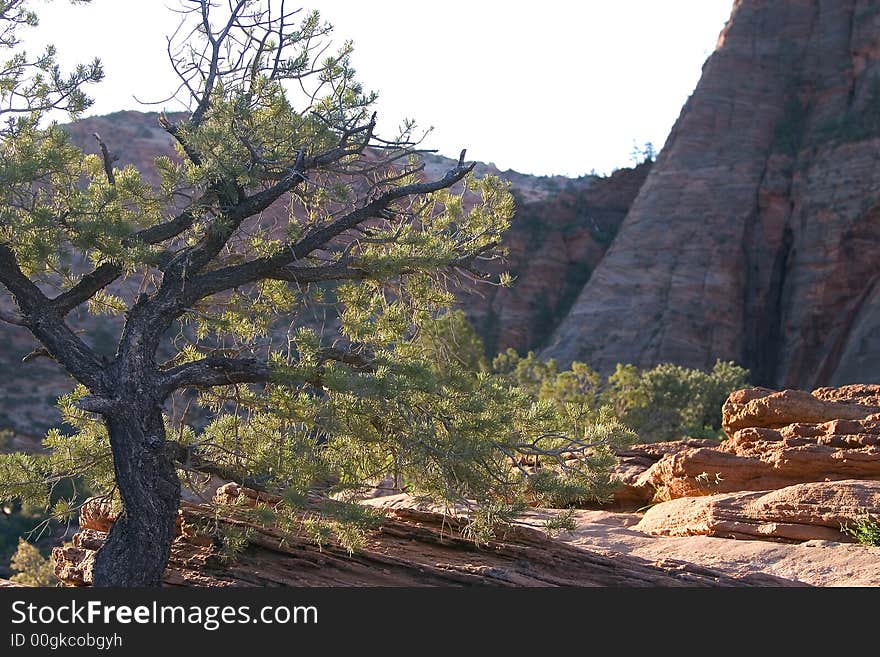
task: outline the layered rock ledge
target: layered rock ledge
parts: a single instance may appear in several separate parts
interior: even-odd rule
[[[380,528],[370,536],[365,547],[352,553],[331,541],[320,547],[304,536],[287,534],[245,518],[240,508],[185,504],[181,509],[180,533],[173,543],[171,559],[164,579],[167,586],[633,586],[793,586],[791,581],[758,573],[730,575],[684,561],[665,559],[653,563],[633,557],[602,554],[553,539],[536,527],[517,525],[509,527],[487,545],[480,545],[462,536],[463,520],[429,510],[403,506],[387,509]],[[94,556],[107,534],[89,526],[87,510],[82,530],[74,536],[72,543],[54,550],[52,557],[56,574],[68,586],[90,586]],[[224,560],[214,541],[196,529],[209,521],[248,531],[247,547],[232,560]]]

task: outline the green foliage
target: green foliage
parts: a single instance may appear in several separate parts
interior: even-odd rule
[[[559,403],[575,403],[585,405],[591,410],[598,410],[600,405],[600,388],[601,380],[600,375],[584,363],[574,362],[569,370],[560,371],[554,359],[541,362],[531,350],[525,357],[520,357],[514,349],[510,349],[494,358],[492,365],[493,370],[537,399]]]
[[[640,370],[632,365],[618,365],[615,372],[605,381],[585,363],[573,362],[569,370],[560,371],[554,360],[541,361],[531,352],[522,358],[512,349],[494,358],[492,369],[537,399],[559,405],[575,405],[581,408],[582,417],[594,419],[601,408],[607,407],[609,415],[637,433],[641,442],[653,442],[690,437],[720,437],[721,407],[731,392],[748,386],[748,372],[731,362],[718,361],[710,372],[669,364],[662,364],[648,370]]]
[[[225,563],[234,563],[245,550],[254,534],[254,530],[249,527],[239,527],[227,524],[219,525],[219,555],[221,560]]]
[[[574,515],[574,509],[568,509],[550,517],[545,520],[543,527],[548,534],[554,537],[558,534],[576,529],[577,525]]]
[[[440,368],[445,363],[452,362],[470,372],[484,372],[490,370],[485,355],[485,348],[482,340],[468,321],[463,311],[456,310],[443,313],[437,319],[422,326],[416,340],[423,352],[423,358],[434,360]]]
[[[43,442],[46,451],[34,454],[14,453],[0,455],[0,503],[10,503],[18,499],[25,500],[30,507],[46,509],[54,520],[66,520],[78,499],[83,496],[83,491],[109,493],[114,490],[114,474],[109,442],[104,424],[95,416],[77,408],[74,403],[86,393],[81,387],[69,395],[62,396],[58,401],[64,422],[75,430],[67,434],[57,429],[50,430]]]
[[[53,108],[76,114],[89,105],[80,87],[101,77],[98,63],[62,77],[51,55],[37,64],[0,70],[0,99],[4,107],[20,100],[22,110],[0,135],[0,275],[23,309],[43,293],[89,292],[79,302],[91,313],[117,315],[126,326],[114,350],[79,342],[75,313],[65,314],[73,331],[50,315],[43,326],[31,330],[55,349],[51,355],[83,384],[59,401],[65,425],[45,436],[46,453],[0,455],[0,502],[24,500],[59,519],[75,511],[78,494],[58,497],[58,483],[73,482],[120,502],[105,418],[91,410],[165,400],[167,446],[185,476],[212,473],[285,494],[285,506],[255,511],[266,521],[306,531],[320,542],[332,537],[354,550],[374,520],[349,502],[389,472],[408,491],[472,510],[469,534],[481,541],[526,504],[569,505],[606,496],[612,451],[636,438],[602,403],[599,376],[584,364],[560,372],[555,364],[505,355],[490,369],[480,343],[461,312],[451,312],[453,275],[497,256],[515,207],[506,182],[492,175],[477,179],[461,161],[442,179],[425,184],[414,123],[408,121],[392,139],[373,139],[375,94],[364,89],[351,64],[351,43],[329,51],[329,28],[316,13],[289,15],[284,31],[262,3],[188,3],[183,17],[194,24],[185,43],[168,46],[192,110],[184,121],[162,123],[177,141],[179,158],[157,158],[152,172],[112,167],[112,160],[83,154],[57,125],[44,122]],[[233,560],[248,543],[247,531],[218,537],[225,557]],[[302,515],[315,488],[333,500],[311,515]],[[329,322],[305,324],[306,312],[324,310]],[[118,373],[132,370],[147,372],[133,385]],[[222,11],[242,12],[238,21],[215,18]],[[181,415],[173,405],[185,398],[189,407]]]
[[[6,501],[0,508],[0,573],[7,577],[9,576],[8,565],[17,548],[19,540],[29,532],[41,521],[43,514],[39,508],[29,504],[23,505],[19,502],[12,502]]]
[[[841,531],[855,538],[858,544],[868,546],[880,546],[880,520],[870,514],[866,514],[854,520],[852,526],[848,523],[841,525]]]
[[[721,408],[729,393],[748,386],[748,372],[733,363],[718,360],[710,372],[669,364],[662,364],[642,372],[631,365],[618,365],[614,374],[610,376],[603,396],[614,409],[623,422],[638,433],[642,442],[654,442],[678,439],[684,437],[721,438]]]
[[[40,552],[36,547],[21,538],[16,551],[11,560],[11,568],[15,573],[10,579],[14,582],[27,586],[40,587],[54,587],[59,585],[59,580],[55,577],[51,563]]]

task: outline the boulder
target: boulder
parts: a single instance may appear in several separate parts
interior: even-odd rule
[[[845,480],[834,482],[820,482],[799,484],[773,491],[741,492],[683,498],[661,503],[649,509],[635,529],[656,536],[705,536],[790,542],[821,540],[840,542],[854,542],[853,538],[841,529],[868,513],[874,515],[880,514],[880,482]]]
[[[616,452],[616,462],[611,475],[617,486],[613,493],[613,499],[610,503],[598,505],[601,509],[635,510],[645,506],[651,502],[655,494],[655,488],[642,475],[664,457],[691,449],[708,448],[718,446],[718,441],[709,439],[684,439],[686,440],[642,444],[638,444]]]
[[[754,388],[734,392],[729,396],[722,409],[722,428],[730,438],[738,430],[751,427],[780,428],[793,423],[820,423],[836,419],[863,419],[873,414],[880,413],[880,406],[868,405],[861,402],[854,402],[851,398],[831,400],[827,391],[824,398],[817,397],[808,392],[799,390],[785,390],[777,392],[763,388]]]

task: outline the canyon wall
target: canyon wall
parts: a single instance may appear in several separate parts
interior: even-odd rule
[[[880,2],[859,0],[739,0],[704,69],[701,80],[685,106],[660,155],[611,246],[542,354],[562,361],[583,360],[606,372],[620,361],[646,366],[667,360],[694,367],[710,367],[717,358],[731,359],[751,368],[755,383],[795,387],[880,381],[880,268],[876,256],[880,233]]]

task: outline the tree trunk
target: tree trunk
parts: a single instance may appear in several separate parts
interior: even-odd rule
[[[105,543],[96,556],[93,579],[95,586],[143,587],[159,586],[169,557],[180,499],[180,484],[174,463],[166,447],[164,424],[161,410],[158,406],[143,408],[133,403],[122,412],[105,416],[113,455],[116,480],[123,503],[123,511],[111,530]]]

